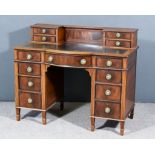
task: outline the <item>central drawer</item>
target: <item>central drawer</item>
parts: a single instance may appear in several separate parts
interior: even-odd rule
[[[121,87],[119,86],[115,86],[100,84],[96,84],[96,99],[101,100],[106,100],[111,101],[120,102],[121,96]]]
[[[35,91],[40,92],[41,90],[41,82],[40,78],[26,77],[19,77],[19,89],[22,90]]]
[[[26,75],[39,76],[41,73],[41,65],[40,64],[26,63],[18,63],[19,70],[18,68],[19,75],[20,74]]]
[[[41,109],[42,105],[41,107],[41,95],[39,94],[31,93],[23,92],[19,92],[19,103],[20,107],[33,108]]]
[[[46,54],[45,57],[45,61],[48,63],[50,63],[58,65],[74,66],[77,67],[91,67],[92,65],[92,60],[91,56],[76,56],[70,55],[50,54]]]

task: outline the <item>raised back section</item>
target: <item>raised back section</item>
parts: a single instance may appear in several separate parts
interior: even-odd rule
[[[84,28],[65,28],[65,42],[81,43],[92,44],[98,45],[102,45],[103,43],[103,30],[101,29],[90,29],[86,28],[88,29]]]
[[[44,24],[36,24],[31,26],[32,32],[32,41],[33,43],[42,44],[46,44],[61,45],[65,43],[72,43],[76,44],[77,43],[90,44],[102,46],[110,48],[125,49],[136,48],[137,46],[137,29],[125,28],[118,28],[98,27],[93,27],[73,26],[60,25]]]

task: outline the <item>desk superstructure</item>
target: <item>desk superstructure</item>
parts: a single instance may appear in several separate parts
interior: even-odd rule
[[[16,118],[18,122],[20,119],[20,110],[23,108],[40,111],[42,112],[42,123],[46,125],[46,111],[51,108],[59,100],[61,110],[63,110],[64,70],[65,67],[85,69],[91,78],[91,99],[90,110],[91,130],[94,131],[95,127],[95,118],[101,118],[111,120],[115,120],[120,122],[120,134],[124,135],[124,125],[126,117],[133,118],[135,101],[135,87],[137,46],[137,29],[119,28],[95,27],[69,26],[45,24],[36,24],[31,26],[32,32],[32,39],[30,43],[16,47],[14,50],[15,83]]]

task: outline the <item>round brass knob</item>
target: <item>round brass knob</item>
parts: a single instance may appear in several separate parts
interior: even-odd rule
[[[46,41],[47,38],[46,37],[42,37],[42,41]]]
[[[107,114],[111,112],[111,109],[108,107],[107,107],[103,110],[105,110],[105,114],[106,112]]]
[[[112,76],[111,74],[106,74],[106,78],[107,80],[111,80]]]
[[[42,33],[46,33],[46,29],[42,29]]]
[[[116,41],[115,45],[118,46],[120,46],[122,44],[118,41]]]
[[[33,102],[32,98],[28,98],[27,102],[30,104]]]
[[[52,62],[53,60],[53,56],[49,56],[48,58],[48,62]]]
[[[111,91],[110,90],[106,90],[105,93],[106,96],[110,96],[111,95]]]
[[[111,67],[112,65],[112,61],[108,60],[106,63],[107,68],[108,67]]]
[[[28,81],[28,87],[32,87],[33,86],[33,82],[32,81]]]
[[[32,67],[28,66],[30,67],[27,67],[27,72],[30,73],[32,72]]]
[[[117,38],[120,38],[121,37],[121,33],[117,32],[116,35]]]
[[[80,63],[81,65],[85,65],[87,61],[85,60],[87,59],[81,59]]]
[[[31,60],[32,59],[32,55],[31,54],[27,54],[27,60]]]

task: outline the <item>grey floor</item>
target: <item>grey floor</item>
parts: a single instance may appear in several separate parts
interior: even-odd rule
[[[111,138],[155,138],[155,103],[136,103],[135,112],[135,116],[133,120],[127,119],[125,127],[126,128],[125,133],[123,137],[119,135],[119,123],[112,121],[107,121],[96,119],[96,128],[95,132],[91,132],[89,128],[90,124],[89,116],[90,104],[88,103],[65,103],[65,108],[63,112],[59,111],[59,104],[53,107],[47,114],[47,125],[41,125],[41,114],[37,112],[33,111],[26,110],[22,110],[22,119],[19,123],[15,119],[15,111],[14,102],[0,102],[0,138],[94,138],[99,138],[104,139]]]

